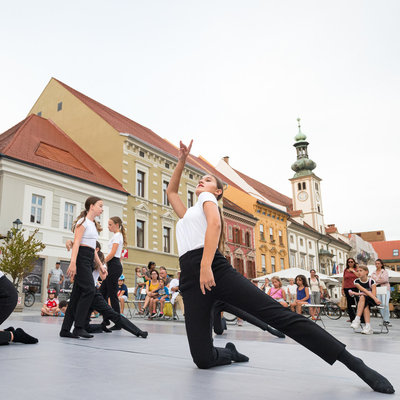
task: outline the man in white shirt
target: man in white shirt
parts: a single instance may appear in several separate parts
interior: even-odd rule
[[[63,272],[60,267],[60,261],[57,261],[55,267],[56,268],[51,269],[49,274],[48,277],[47,289],[48,289],[52,288],[56,290],[56,296],[58,297],[60,290],[60,288],[64,280],[64,276]]]

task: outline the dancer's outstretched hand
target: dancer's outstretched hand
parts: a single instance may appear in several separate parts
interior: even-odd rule
[[[186,160],[186,159],[190,152],[192,145],[193,141],[192,139],[188,147],[180,141],[180,147],[178,151],[178,159],[181,160]]]
[[[206,293],[206,289],[210,291],[211,291],[212,287],[216,286],[213,273],[211,268],[201,268],[200,271],[200,288],[204,296]]]

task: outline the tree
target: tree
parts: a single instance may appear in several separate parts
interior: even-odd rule
[[[35,238],[38,229],[31,233],[25,241],[24,235],[25,229],[19,230],[12,228],[9,235],[3,239],[3,243],[0,247],[1,258],[0,261],[0,270],[12,276],[14,286],[17,288],[24,276],[33,270],[35,262],[39,257],[39,253],[46,247],[43,243]]]

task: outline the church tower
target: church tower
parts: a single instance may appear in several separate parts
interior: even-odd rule
[[[301,131],[300,118],[297,118],[299,131],[295,138],[294,146],[297,153],[297,160],[293,163],[291,167],[295,172],[294,176],[290,180],[292,184],[293,202],[293,210],[302,210],[304,216],[304,221],[321,233],[325,234],[325,229],[320,185],[321,179],[312,172],[316,167],[316,163],[308,158],[308,144],[306,135]]]

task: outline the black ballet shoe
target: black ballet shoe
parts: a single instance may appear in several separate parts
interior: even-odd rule
[[[126,318],[124,317],[122,317],[120,323],[119,322],[118,326],[138,337],[147,338],[148,334],[148,333],[149,332],[140,330],[139,328]]]
[[[250,359],[246,356],[238,352],[234,344],[230,342],[228,342],[225,347],[226,349],[230,350],[230,351],[232,355],[232,360],[236,362],[248,362],[249,360]]]
[[[68,338],[72,338],[77,339],[80,337],[74,334],[69,331],[65,330],[62,329],[59,334],[60,337]]]
[[[115,324],[113,327],[109,328],[111,332],[112,331],[122,330],[120,329],[122,329],[120,325],[119,324]]]
[[[339,355],[338,360],[347,366],[351,370],[357,374],[361,379],[371,387],[374,391],[382,393],[391,394],[395,393],[395,390],[389,381],[383,376],[376,371],[367,366],[361,359],[354,356],[346,350],[342,350],[344,351]]]
[[[105,325],[101,324],[102,330],[103,332],[108,333],[112,333],[112,330],[110,329]]]
[[[89,333],[101,333],[103,332],[102,325],[100,324],[88,324],[90,325],[86,326],[86,331]]]
[[[283,333],[276,329],[271,327],[272,326],[268,326],[267,331],[271,334],[279,338],[283,338],[287,337]]]
[[[13,342],[18,343],[30,344],[34,344],[38,343],[38,339],[33,337],[28,334],[23,330],[21,328],[17,328],[12,332],[13,334]]]
[[[12,332],[12,334],[15,330],[14,327],[10,327],[3,330],[5,331]]]
[[[90,339],[88,338],[93,338],[93,335],[89,334],[85,329],[81,328],[74,328],[73,332],[72,333],[80,337]]]

